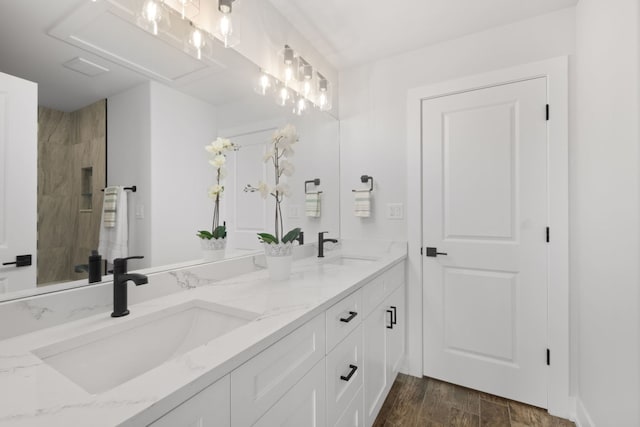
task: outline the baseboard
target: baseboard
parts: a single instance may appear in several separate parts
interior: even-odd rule
[[[594,422],[592,420],[582,402],[578,397],[576,400],[576,417],[575,422],[577,427],[596,427]]]

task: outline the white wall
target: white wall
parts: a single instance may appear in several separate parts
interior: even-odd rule
[[[151,227],[150,202],[151,198],[150,165],[150,128],[151,124],[150,107],[150,83],[145,83],[108,98],[107,103],[107,185],[137,186],[137,193],[128,192],[129,228],[129,256],[140,255],[145,256],[144,260],[131,262],[131,266],[135,268],[143,268],[151,265],[151,244],[150,239]],[[135,210],[138,205],[143,206],[145,213],[145,219],[135,219]]]
[[[208,154],[203,148],[217,136],[216,113],[213,106],[158,83],[147,82],[108,99],[108,185],[137,185],[138,192],[129,194],[129,255],[145,255],[145,260],[132,262],[133,269],[174,263],[202,258],[196,233],[197,229],[210,229],[213,210],[213,204],[207,193],[214,180],[213,168],[208,164]],[[143,209],[143,218],[136,218],[136,209]]]
[[[573,53],[575,49],[575,12],[573,7],[559,11],[430,46],[347,70],[340,74],[341,184],[341,237],[354,238],[404,239],[419,230],[408,230],[406,220],[387,220],[385,209],[387,203],[403,203],[406,209],[407,195],[406,159],[407,95],[408,89],[457,78]],[[422,373],[421,301],[410,296],[421,295],[421,284],[409,281],[407,346],[408,358],[408,371],[414,374]],[[359,178],[362,174],[373,175],[375,184],[373,195],[373,217],[368,219],[356,218],[353,214],[353,198],[351,189],[361,186]]]
[[[640,46],[638,30],[640,8],[637,0],[619,0],[608,2],[596,0],[581,0],[576,9],[577,27],[576,142],[571,148],[572,167],[571,182],[571,270],[572,280],[578,287],[579,332],[578,339],[578,415],[583,426],[640,426],[640,390],[639,314],[640,308],[638,287],[640,282],[639,211],[639,72]]]
[[[151,188],[152,192],[149,212],[152,212],[151,229],[151,252],[153,265],[161,265],[203,258],[199,241],[196,235],[197,230],[211,229],[214,203],[208,196],[208,189],[215,182],[214,168],[208,163],[209,155],[203,148],[217,137],[216,109],[211,105],[158,83],[151,83]]]

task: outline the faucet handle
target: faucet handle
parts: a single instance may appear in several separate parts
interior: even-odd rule
[[[127,269],[127,261],[133,259],[142,259],[145,257],[143,256],[129,256],[131,257],[119,258],[114,259],[113,263],[114,267],[114,273],[115,275],[116,271],[120,274],[121,273],[126,273]]]

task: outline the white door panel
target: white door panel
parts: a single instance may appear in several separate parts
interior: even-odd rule
[[[546,79],[539,78],[422,101],[423,183],[423,244],[448,254],[424,258],[424,374],[429,376],[544,407],[547,407],[546,392],[547,244],[545,239],[547,222],[547,140],[545,115],[546,95]]]
[[[274,129],[268,129],[229,137],[232,141],[240,146],[239,150],[228,157],[228,175],[226,182],[223,205],[227,215],[222,217],[227,219],[228,240],[234,248],[251,249],[260,249],[257,234],[273,228],[275,213],[269,208],[275,204],[269,199],[263,199],[259,193],[246,192],[244,190],[247,185],[257,186],[260,181],[267,182],[274,182],[268,173],[273,174],[272,167],[267,167],[264,162],[266,144],[270,139]]]
[[[36,251],[37,157],[37,84],[1,73],[0,73],[0,293],[36,287]],[[3,266],[1,264],[14,261],[17,255],[32,254],[32,265],[27,267]]]

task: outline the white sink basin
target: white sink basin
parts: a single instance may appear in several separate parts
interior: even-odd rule
[[[258,316],[257,314],[198,300],[194,300],[162,311],[135,319],[115,319],[114,322],[122,322],[97,331],[38,349],[34,352],[39,358],[90,393],[95,394],[109,390],[170,360],[250,322]]]
[[[379,259],[375,257],[359,256],[353,256],[341,255],[336,257],[328,258],[323,263],[329,264],[349,266],[360,266],[374,263]]]

